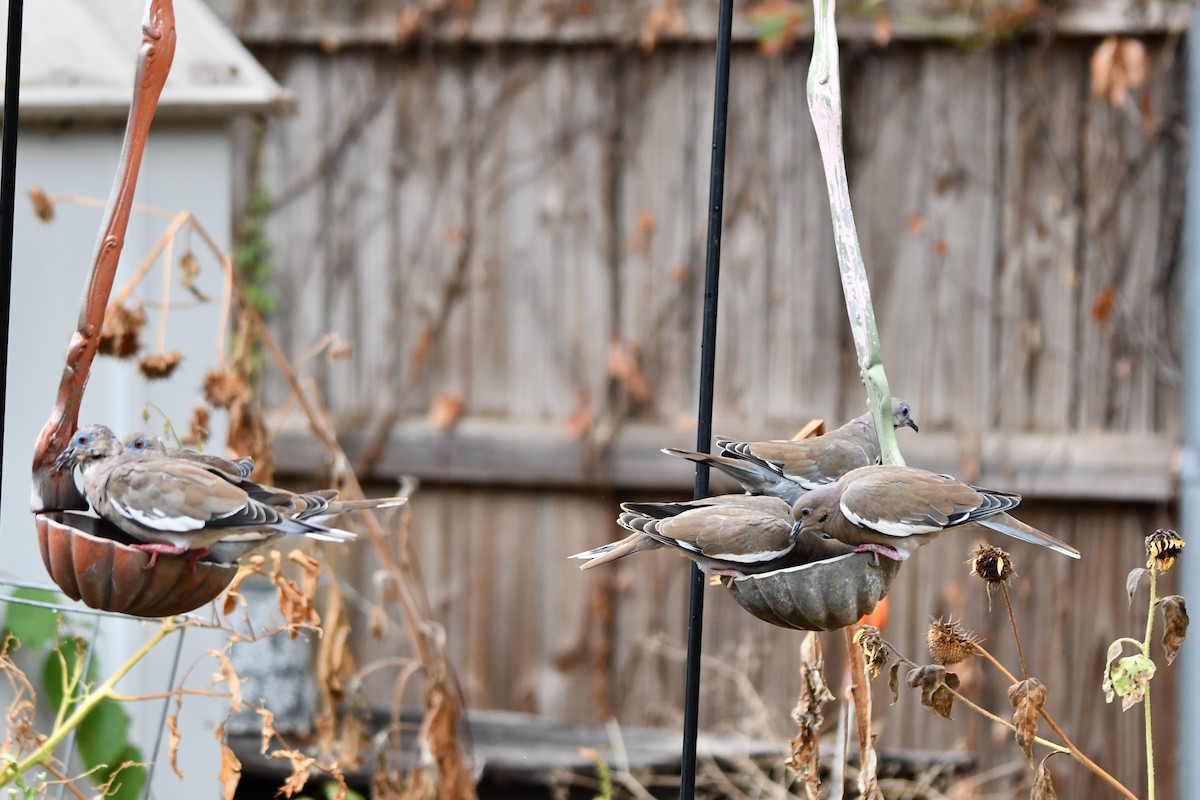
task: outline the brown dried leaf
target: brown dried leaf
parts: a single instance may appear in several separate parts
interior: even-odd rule
[[[193,252],[189,251],[182,255],[180,262],[180,282],[199,302],[208,302],[211,298],[202,291],[195,283],[200,273],[200,261]]]
[[[835,696],[830,692],[823,678],[823,656],[817,634],[811,631],[803,639],[800,650],[801,662],[800,666],[801,688],[797,703],[792,713],[793,720],[799,725],[797,735],[791,741],[791,754],[786,764],[797,774],[809,797],[819,797],[820,774],[819,734],[824,721],[821,708],[824,703],[834,700]]]
[[[230,409],[236,402],[248,400],[250,395],[250,390],[244,378],[239,374],[231,370],[224,370],[214,369],[205,376],[203,387],[206,401],[215,408]]]
[[[167,719],[167,725],[169,730],[168,753],[168,761],[169,765],[172,770],[181,781],[184,777],[184,775],[177,765],[177,758],[181,737],[177,726],[178,720],[177,714],[172,714]]]
[[[1016,731],[1016,741],[1025,754],[1028,761],[1032,764],[1032,746],[1037,734],[1038,716],[1046,700],[1047,690],[1043,683],[1035,678],[1029,678],[1012,685],[1008,690],[1008,697],[1015,710],[1013,721]]]
[[[239,713],[242,709],[241,680],[237,674],[228,656],[225,652],[216,649],[208,651],[218,660],[220,667],[220,672],[213,675],[214,683],[226,683],[230,697],[230,706],[233,713]]]
[[[53,202],[41,187],[34,187],[28,190],[27,194],[31,202],[35,216],[41,221],[47,223],[53,221],[55,212],[55,207]]]
[[[1034,776],[1029,800],[1057,800],[1057,795],[1054,788],[1051,774],[1046,764],[1050,757],[1057,753],[1051,753],[1040,762]]]
[[[430,405],[427,417],[430,425],[434,428],[440,430],[446,430],[454,426],[463,415],[464,407],[464,401],[462,395],[457,393],[443,393],[434,398]]]
[[[921,704],[933,712],[947,719],[951,719],[952,704],[954,699],[953,690],[957,690],[960,682],[958,676],[941,665],[925,665],[908,671],[906,682],[910,688],[921,688]]]
[[[1162,616],[1164,630],[1161,641],[1168,665],[1173,663],[1186,636],[1189,620],[1184,597],[1177,595],[1172,595],[1159,599],[1159,606]]]
[[[181,361],[183,357],[182,351],[175,350],[167,353],[149,355],[142,358],[139,363],[139,368],[144,377],[150,380],[164,379],[170,376]]]
[[[622,341],[614,341],[610,347],[608,361],[608,373],[638,402],[648,402],[652,397],[652,391],[641,365],[639,349],[636,345]]]
[[[266,755],[270,758],[287,759],[291,762],[292,772],[279,790],[278,794],[287,797],[292,797],[303,789],[309,777],[310,770],[316,763],[316,759],[294,750],[281,750],[272,751]]]
[[[189,422],[189,429],[180,442],[187,446],[195,446],[207,440],[210,435],[211,414],[206,406],[195,406]]]
[[[254,709],[259,715],[261,719],[261,744],[260,753],[265,754],[267,753],[271,739],[278,734],[274,726],[274,720],[273,713],[265,707],[258,707]]]
[[[1090,64],[1092,96],[1097,100],[1105,99],[1115,108],[1124,106],[1129,90],[1143,87],[1149,72],[1148,61],[1144,45],[1138,39],[1110,36],[1104,39],[1093,52]]]
[[[221,760],[219,774],[219,779],[222,785],[224,800],[232,800],[236,791],[241,775],[242,766],[240,761],[225,741],[224,725],[222,724],[215,730],[215,737],[221,745]]]
[[[1101,290],[1093,302],[1091,312],[1093,320],[1099,324],[1103,324],[1107,322],[1110,317],[1117,298],[1117,291],[1114,286],[1108,285]]]
[[[128,358],[136,355],[140,348],[140,334],[147,321],[146,315],[140,305],[128,306],[121,304],[112,304],[106,311],[98,345],[98,352],[102,355],[113,356],[119,358]]]
[[[889,670],[889,689],[891,693],[893,706],[898,701],[899,689],[899,670],[902,663],[898,661],[893,664]]]

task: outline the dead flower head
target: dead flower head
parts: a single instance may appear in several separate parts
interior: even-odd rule
[[[952,619],[933,619],[927,631],[927,646],[935,661],[948,666],[961,662],[975,655],[974,645],[979,641],[977,636]]]
[[[55,213],[55,207],[54,202],[46,193],[42,187],[32,187],[27,193],[32,205],[34,213],[40,221],[47,223],[53,221]]]
[[[853,642],[858,645],[864,655],[866,668],[871,678],[878,677],[884,667],[894,658],[892,646],[883,638],[879,629],[869,625],[863,625],[854,633]]]
[[[236,372],[229,370],[214,369],[205,376],[203,388],[207,402],[215,408],[231,408],[237,400],[249,393],[249,388],[242,376]]]
[[[143,357],[139,364],[139,368],[144,377],[151,380],[162,379],[169,377],[183,358],[182,352],[177,350],[169,353],[151,355]]]
[[[123,304],[114,304],[106,311],[98,345],[98,352],[102,355],[114,356],[120,358],[128,358],[136,355],[140,348],[140,333],[147,321],[146,315],[139,304],[131,307]]]
[[[1010,556],[1004,549],[991,545],[984,544],[977,547],[970,561],[970,574],[981,578],[989,584],[989,591],[992,584],[999,584],[1007,582],[1015,573]]]
[[[1175,530],[1158,529],[1152,534],[1146,537],[1145,543],[1147,558],[1147,568],[1156,570],[1161,573],[1169,570],[1181,553],[1186,544]]]

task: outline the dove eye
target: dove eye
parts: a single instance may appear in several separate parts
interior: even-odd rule
[[[88,434],[80,434],[76,437],[75,444],[81,446],[86,445],[90,442],[91,438]]]
[[[131,445],[131,449],[137,451],[146,449],[145,448],[146,445],[145,440],[139,437],[133,441]]]
[[[910,408],[906,405],[902,405],[899,410],[901,417],[908,417],[910,413]]]
[[[812,513],[812,508],[808,507],[805,507],[800,510],[800,515],[803,517],[809,517]]]

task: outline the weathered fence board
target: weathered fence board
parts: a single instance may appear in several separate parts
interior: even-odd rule
[[[506,46],[453,46],[447,34],[414,48],[375,47],[396,34],[365,25],[384,4],[357,4],[361,19],[327,8],[328,32],[297,5],[246,8],[245,26],[276,74],[299,97],[297,117],[268,121],[261,151],[281,309],[271,322],[287,353],[300,357],[332,331],[355,348],[350,360],[311,359],[304,368],[322,386],[351,456],[380,478],[411,471],[427,482],[413,504],[413,539],[469,703],[587,721],[610,713],[623,722],[677,723],[680,708],[687,563],[663,551],[581,575],[566,555],[617,537],[616,503],[643,493],[685,497],[692,473],[656,448],[693,445],[712,96],[710,44],[663,44],[650,54],[624,47],[614,22],[624,11],[606,2],[585,22],[561,15],[553,25],[516,2],[476,4],[480,16],[462,36]],[[908,462],[1045,499],[1089,502],[1033,505],[1024,516],[1084,549],[1083,565],[1013,546],[1023,576],[1013,585],[1031,667],[1048,683],[1061,723],[1138,790],[1138,720],[1102,703],[1098,675],[1108,640],[1141,628],[1123,593],[1124,574],[1141,560],[1141,537],[1162,523],[1175,492],[1174,450],[1180,428],[1178,256],[1181,167],[1178,42],[1149,38],[1150,85],[1116,109],[1090,97],[1088,65],[1096,39],[1029,41],[977,53],[930,42],[844,49],[847,148],[851,187],[893,389],[913,401],[923,433],[900,435]],[[717,374],[716,431],[753,438],[786,437],[815,415],[835,424],[862,411],[862,394],[842,307],[823,181],[805,101],[806,46],[770,60],[746,44],[734,50]],[[709,590],[703,724],[790,733],[799,636],[751,620],[719,589]],[[973,544],[951,535],[919,553],[896,580],[889,637],[916,659],[930,614],[960,615],[1015,665],[1000,606],[987,615],[983,591],[962,565]],[[923,746],[971,746],[988,766],[1017,755],[1008,739],[960,708],[953,724],[934,719],[907,695],[893,708],[875,704],[886,731]],[[290,422],[277,439],[282,464],[318,466],[323,453]],[[1004,682],[972,675],[966,684],[1004,714]],[[1080,771],[1057,764],[1080,798],[1100,790]],[[840,672],[841,637],[825,637],[832,677]],[[686,3],[692,41],[709,35]],[[368,654],[390,653],[388,641],[363,644]],[[282,386],[270,385],[267,397],[282,406]]]

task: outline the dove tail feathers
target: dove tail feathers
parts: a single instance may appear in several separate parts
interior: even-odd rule
[[[621,540],[568,556],[572,559],[587,560],[580,566],[580,570],[587,570],[639,552],[644,549],[652,549],[662,545],[645,535],[636,533]]]
[[[662,448],[663,453],[700,464],[706,464],[721,471],[738,482],[744,490],[753,494],[779,494],[774,490],[782,483],[786,484],[798,494],[803,491],[755,457],[738,455],[734,457],[710,454],[674,448]]]
[[[1062,541],[1020,521],[1006,513],[1001,513],[982,519],[976,520],[977,524],[1017,539],[1023,541],[1045,547],[1065,556],[1077,559],[1081,557],[1079,551]]]

